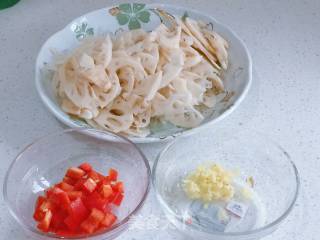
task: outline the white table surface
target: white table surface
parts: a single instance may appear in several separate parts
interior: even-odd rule
[[[278,142],[290,153],[301,174],[302,189],[294,211],[275,233],[264,239],[269,240],[318,240],[320,235],[319,219],[320,197],[320,58],[320,1],[282,0],[249,1],[229,0],[210,0],[204,1],[188,0],[182,1],[170,0],[165,2],[192,7],[212,15],[220,21],[228,25],[242,37],[252,54],[255,72],[253,86],[243,104],[223,122],[219,123],[217,127],[237,126],[242,127],[253,127],[265,133]],[[39,49],[46,39],[76,17],[85,13],[118,2],[103,0],[23,0],[11,9],[0,11],[0,181],[2,186],[5,173],[10,163],[23,147],[38,137],[65,128],[47,110],[41,102],[36,92],[34,84],[34,64]],[[152,191],[142,212],[145,217],[152,218],[122,235],[119,239],[186,239],[172,230],[157,230],[153,220],[162,215]],[[2,194],[0,200],[0,239],[29,239],[9,214],[4,203]],[[151,163],[163,145],[140,145]],[[207,131],[199,133],[196,137],[206,138],[212,135],[214,127]]]

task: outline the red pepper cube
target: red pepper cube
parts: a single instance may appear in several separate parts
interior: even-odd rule
[[[113,190],[111,186],[109,185],[102,185],[101,188],[100,193],[102,197],[106,199],[112,196],[113,194]]]
[[[109,169],[108,179],[111,181],[116,181],[118,176],[118,172],[114,169],[113,168]]]
[[[86,172],[90,172],[92,170],[92,166],[88,163],[84,163],[82,164],[78,167]]]
[[[105,176],[103,182],[106,184],[110,184],[111,183],[111,179],[110,181],[109,176]]]
[[[47,211],[45,214],[44,218],[38,223],[37,228],[42,231],[45,232],[46,232],[50,229],[49,228],[51,221],[52,217],[52,213],[51,211]]]
[[[49,198],[52,196],[53,191],[53,187],[51,187],[45,190],[45,195],[48,199]]]
[[[79,168],[75,167],[72,167],[68,169],[66,173],[66,176],[74,179],[79,179],[83,177],[86,173],[85,171]]]
[[[100,194],[99,193],[95,191],[90,195],[86,197],[85,197],[83,201],[87,209],[90,209],[95,208],[101,211],[106,212],[110,210],[108,206],[109,201],[106,199],[102,198]]]
[[[62,182],[56,185],[61,189],[66,192],[72,191],[74,188],[73,186],[65,182]]]
[[[74,189],[75,191],[79,191],[83,189],[83,185],[86,180],[87,179],[79,179],[75,185],[74,184]]]
[[[97,183],[98,191],[101,191],[103,185],[110,185],[111,184],[111,180],[110,182],[107,177],[104,177],[101,181]]]
[[[88,221],[83,221],[85,222],[82,222],[80,226],[82,230],[83,230],[87,233],[91,233],[90,234],[94,232],[97,227],[98,226],[94,225]]]
[[[44,201],[39,207],[39,211],[45,212],[44,213],[48,211],[52,211],[55,210],[55,206],[54,203],[48,200]]]
[[[123,182],[119,181],[120,182],[116,182],[116,183],[112,185],[112,189],[116,192],[119,192],[123,193],[124,191],[124,186]]]
[[[70,200],[67,193],[60,189],[61,188],[54,187],[52,191],[52,195],[50,196],[50,200],[52,201],[59,206],[61,206],[63,208],[67,208],[69,206],[70,202]]]
[[[73,186],[77,183],[77,180],[66,176],[64,176],[63,181],[64,182],[69,184]]]
[[[104,213],[97,209],[93,208],[89,216],[86,220],[81,223],[81,229],[88,233],[93,233],[99,226],[101,222],[104,218],[105,217]]]
[[[97,172],[93,170],[88,173],[88,177],[94,180],[97,184],[101,181],[103,181],[104,177],[104,176]]]
[[[42,204],[42,203],[46,201],[46,198],[43,196],[39,196],[37,199],[35,206],[35,209],[38,209]]]
[[[77,198],[77,199],[71,202],[70,204],[69,211],[69,215],[71,215],[76,218],[80,220],[78,221],[83,221],[84,219],[88,217],[89,213],[88,209],[85,206],[81,198]]]
[[[120,206],[122,201],[124,197],[124,195],[122,193],[118,192],[115,196],[113,200],[112,199],[112,203],[118,206]]]
[[[76,231],[78,229],[79,225],[80,222],[79,222],[74,218],[72,216],[68,216],[68,217],[64,219],[64,223],[68,228],[68,230],[72,231]]]
[[[62,229],[66,229],[64,222],[65,219],[68,215],[67,211],[60,209],[60,210],[53,212],[52,221],[51,219],[50,229],[51,227],[54,231],[57,230]]]
[[[63,222],[64,222],[64,223],[68,228],[68,230],[72,231],[76,231],[79,227],[79,223],[76,219],[71,216],[69,216],[65,218]]]
[[[69,191],[71,192],[67,192],[69,199],[72,201],[78,198],[81,198],[83,195],[84,194],[80,191]]]
[[[39,221],[40,221],[44,218],[45,214],[46,213],[38,209],[36,209],[33,215],[34,220]]]
[[[91,213],[89,217],[92,221],[93,222],[99,224],[100,224],[100,223],[104,218],[105,214],[101,211],[97,209],[92,209]]]
[[[89,212],[88,210],[83,203],[81,199],[82,198],[78,198],[70,203],[69,211],[69,215],[64,221],[64,223],[68,226],[69,230],[75,231],[79,226],[81,222],[87,218],[89,214]]]
[[[44,218],[45,214],[46,213],[40,210],[40,206],[46,201],[46,198],[42,196],[39,196],[37,199],[35,206],[35,210],[33,216],[33,217],[36,221],[40,221]]]
[[[91,193],[96,189],[97,185],[95,181],[93,179],[89,178],[83,183],[82,187],[83,189],[84,190],[89,193]]]
[[[107,227],[111,226],[117,219],[117,218],[114,214],[110,213],[106,213],[104,218],[101,223],[102,226]]]

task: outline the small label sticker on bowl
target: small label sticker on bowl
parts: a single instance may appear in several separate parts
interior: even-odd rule
[[[227,210],[237,216],[241,218],[243,218],[245,216],[248,209],[248,206],[242,203],[234,201],[230,201],[226,207]]]
[[[219,205],[209,204],[204,204],[198,201],[195,201],[191,204],[190,208],[191,212],[190,210],[192,221],[192,226],[195,227],[204,228],[207,230],[223,232],[225,231],[231,219],[230,214],[226,211],[225,211],[223,207]]]

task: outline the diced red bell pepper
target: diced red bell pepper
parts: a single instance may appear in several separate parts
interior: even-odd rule
[[[113,190],[111,186],[109,185],[102,185],[101,188],[100,193],[102,197],[106,199],[112,196],[113,194]]]
[[[83,177],[86,173],[85,171],[79,168],[75,167],[72,167],[68,169],[66,173],[66,176],[74,179],[79,179]]]
[[[61,188],[54,187],[52,191],[52,195],[50,196],[50,200],[52,201],[56,204],[63,207],[63,208],[67,208],[69,206],[70,202],[70,200],[67,193],[60,189]]]
[[[88,217],[89,213],[88,209],[85,206],[81,198],[77,198],[77,199],[73,201],[70,203],[69,214],[75,218],[77,218],[80,222],[84,220],[84,219]]]
[[[77,230],[81,222],[87,218],[89,214],[89,212],[82,202],[81,198],[77,198],[77,199],[71,202],[70,205],[69,211],[69,215],[64,221],[64,222],[68,227],[69,229],[73,231]]]
[[[37,221],[41,221],[44,217],[45,216],[45,212],[41,211],[39,209],[35,210],[35,211],[33,215],[33,218]]]
[[[49,198],[51,197],[53,189],[53,187],[51,187],[47,189],[46,188],[45,193],[46,197]]]
[[[76,231],[78,229],[79,225],[79,223],[82,223],[80,222],[79,222],[74,218],[72,216],[68,216],[68,217],[64,219],[64,222],[66,226],[67,226],[69,230],[74,231]]]
[[[120,206],[124,197],[123,193],[118,192],[115,196],[113,200],[112,199],[112,203],[118,206]]]
[[[87,179],[79,179],[75,185],[74,186],[74,190],[78,191],[82,191],[83,189],[83,185],[86,180]]]
[[[88,173],[88,177],[94,180],[97,184],[104,179],[104,176],[99,173],[97,173],[97,172],[93,170]]]
[[[98,226],[94,225],[87,221],[83,221],[85,222],[82,222],[80,228],[81,226],[81,229],[85,231],[87,233],[93,233],[97,227]]]
[[[103,212],[97,209],[93,208],[89,216],[86,220],[81,223],[81,227],[85,232],[89,233],[93,233],[95,229],[97,229],[99,226],[101,222],[104,218],[105,216]]]
[[[77,183],[77,180],[69,177],[68,176],[64,176],[63,181],[64,182],[69,184],[73,186]]]
[[[71,191],[66,193],[68,194],[70,200],[72,201],[76,199],[77,198],[81,198],[83,195],[84,194],[80,191]]]
[[[102,226],[107,227],[111,226],[117,219],[117,218],[114,214],[110,213],[106,213],[104,218],[101,223]]]
[[[93,170],[90,164],[85,163],[77,167],[68,169],[63,181],[46,190],[44,196],[38,197],[35,207],[33,218],[37,221],[39,230],[46,232],[51,232],[63,237],[70,237],[85,233],[91,233],[102,230],[111,226],[118,218],[111,212],[112,210],[109,204],[113,203],[119,207],[123,199],[124,186],[122,182],[117,182],[118,174],[117,170],[110,168],[108,176],[104,176]]]
[[[100,193],[101,190],[103,185],[110,185],[111,183],[111,181],[109,181],[108,177],[104,177],[101,181],[97,183],[97,188]]]
[[[52,226],[52,229],[66,229],[66,225],[64,223],[65,218],[69,215],[68,214],[65,210],[60,209],[60,210],[53,212],[52,221],[51,219],[50,229]]]
[[[110,167],[108,177],[110,181],[117,181],[118,173],[115,169],[111,168]]]
[[[35,209],[38,209],[42,204],[42,203],[46,201],[46,198],[43,196],[39,196],[37,199],[35,206]]]
[[[99,210],[94,208],[91,211],[90,216],[89,214],[89,219],[92,223],[96,223],[100,224],[100,223],[104,218],[105,214]]]
[[[119,182],[114,183],[116,184],[112,184],[112,188],[115,192],[119,192],[123,193],[124,191],[124,187],[123,182],[119,181]]]
[[[82,189],[83,188],[87,193],[91,193],[96,189],[97,185],[96,183],[93,179],[89,178],[83,183]]]
[[[95,208],[104,212],[106,212],[110,210],[108,205],[109,201],[108,200],[101,197],[99,193],[95,191],[90,195],[84,198],[83,202],[87,209],[90,209]]]
[[[103,183],[106,184],[111,184],[111,180],[110,180],[109,176],[105,176],[103,180]]]
[[[82,164],[78,167],[86,172],[90,172],[92,170],[92,166],[88,163],[84,163]]]
[[[74,188],[74,186],[65,182],[62,182],[56,185],[61,189],[66,192],[72,191]]]
[[[39,209],[42,204],[46,201],[46,198],[42,196],[39,196],[37,199],[35,206],[35,210],[33,216],[33,217],[36,221],[40,221],[44,218],[45,214],[45,212],[44,212]]]
[[[50,210],[50,211],[54,211],[56,207],[54,203],[51,201],[47,200],[45,201],[40,205],[39,210],[39,211],[46,212]]]
[[[51,221],[52,217],[52,213],[51,211],[47,211],[45,214],[44,218],[38,223],[37,228],[44,232],[46,232],[50,229],[49,228]]]

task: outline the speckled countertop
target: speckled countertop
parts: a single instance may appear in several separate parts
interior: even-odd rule
[[[270,240],[318,240],[320,235],[319,221],[320,195],[320,45],[320,1],[285,0],[261,1],[252,0],[242,1],[227,0],[187,1],[170,0],[165,2],[192,7],[210,14],[236,31],[246,43],[252,55],[255,70],[253,85],[243,104],[223,122],[219,123],[216,127],[253,127],[265,133],[278,142],[290,153],[301,174],[302,187],[300,196],[293,212],[277,231],[265,239]],[[60,29],[74,18],[85,13],[118,2],[103,0],[29,0],[22,1],[14,7],[0,12],[0,167],[0,180],[1,186],[7,168],[16,155],[24,146],[38,137],[65,128],[45,108],[36,92],[34,84],[34,67],[36,56],[42,43],[52,34]],[[150,218],[142,231],[138,225],[118,239],[186,239],[168,227],[156,230],[157,224],[153,220],[160,216],[163,221],[161,212],[158,207],[152,191],[141,214]],[[0,239],[29,239],[9,215],[1,194],[0,199]],[[152,163],[156,155],[164,145],[139,145]],[[196,137],[209,138],[214,130],[213,128],[207,131],[199,133]]]

